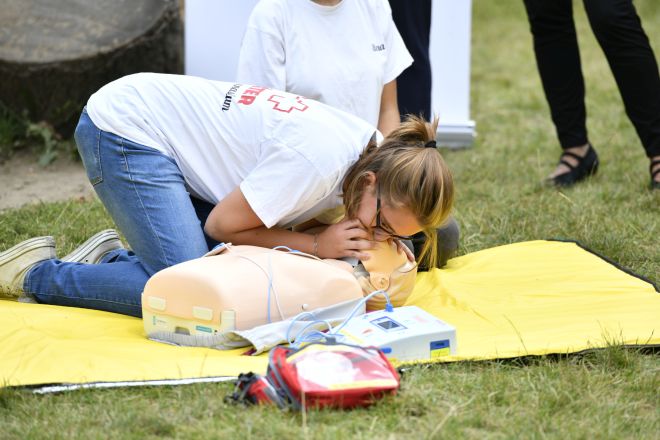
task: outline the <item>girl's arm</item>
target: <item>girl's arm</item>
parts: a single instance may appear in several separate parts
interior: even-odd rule
[[[210,214],[204,227],[205,232],[215,240],[237,244],[253,245],[271,248],[282,245],[308,253],[313,254],[315,250],[314,241],[316,235],[317,242],[316,253],[319,257],[328,258],[355,257],[359,259],[370,258],[364,251],[372,248],[368,235],[357,220],[346,220],[328,227],[317,235],[291,231],[275,227],[267,229],[248,203],[241,190],[237,187],[214,207]]]
[[[326,224],[324,224],[315,219],[312,219],[300,224],[293,227],[293,231],[300,232],[305,232],[309,233],[321,232],[320,228],[329,226]],[[314,232],[309,231],[314,230]]]
[[[397,93],[396,80],[394,80],[384,85],[381,98],[378,126],[379,131],[386,137],[388,134],[400,125],[400,117],[397,99]]]

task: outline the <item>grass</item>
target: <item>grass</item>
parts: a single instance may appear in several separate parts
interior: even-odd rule
[[[304,418],[299,413],[283,413],[273,408],[243,408],[224,403],[222,397],[230,391],[229,385],[199,385],[134,389],[89,390],[57,395],[36,396],[17,390],[0,390],[0,416],[3,438],[12,439],[38,438],[241,438],[410,438],[639,438],[649,439],[658,438],[659,379],[657,358],[629,349],[613,347],[586,354],[555,359],[547,358],[501,362],[466,363],[413,368],[404,375],[403,388],[398,396],[383,401],[371,408],[351,411],[309,411]]]
[[[401,394],[364,411],[310,411],[305,417],[268,408],[246,409],[225,404],[222,398],[231,391],[229,384],[109,390],[88,390],[57,395],[35,396],[25,390],[0,389],[0,439],[49,438],[358,438],[627,438],[660,439],[660,357],[653,353],[615,346],[581,355],[413,367],[404,376]],[[573,189],[558,191],[545,188],[539,183],[557,161],[559,150],[535,66],[522,0],[474,0],[472,95],[472,114],[479,132],[476,146],[468,150],[443,152],[457,179],[456,216],[462,228],[461,254],[507,243],[543,238],[572,238],[659,284],[660,280],[660,194],[648,192],[648,164],[638,139],[625,113],[609,68],[589,28],[580,2],[574,2],[586,81],[590,136],[602,159],[600,175]],[[0,214],[0,249],[32,236],[50,233],[57,237],[60,253],[66,253],[92,233],[113,225],[98,202],[73,201],[33,206]],[[635,1],[656,54],[660,54],[660,4],[654,0]]]

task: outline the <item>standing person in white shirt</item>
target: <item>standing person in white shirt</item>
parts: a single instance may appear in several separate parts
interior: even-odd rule
[[[384,136],[400,124],[396,79],[413,61],[392,18],[390,6],[387,0],[261,0],[252,11],[242,43],[237,72],[237,81],[275,88],[315,99],[355,115],[378,127]],[[460,233],[458,225],[453,218],[449,218],[447,224],[438,230],[439,267],[445,266],[447,260],[456,254]],[[419,255],[426,239],[418,234],[413,241],[415,254]]]
[[[397,99],[396,79],[413,61],[393,21],[387,0],[261,0],[252,11],[242,43],[236,81],[279,89],[317,100],[357,116],[376,126],[385,135],[398,126],[400,121]]]
[[[423,230],[434,243],[436,227],[444,222],[452,207],[453,189],[451,174],[434,146],[435,126],[420,119],[406,121],[379,145],[375,143],[376,128],[359,118],[313,100],[263,87],[213,81],[190,76],[143,73],[128,76],[108,84],[90,97],[74,135],[88,176],[103,204],[128,241],[132,251],[120,248],[104,253],[91,248],[96,264],[57,260],[53,236],[32,238],[0,254],[0,296],[31,297],[42,303],[90,308],[141,316],[140,295],[149,277],[163,268],[201,256],[210,250],[203,231],[218,241],[269,247],[283,245],[325,258],[367,258],[374,240],[401,239]],[[335,213],[342,208],[346,218],[336,224],[323,224],[328,212]],[[202,219],[192,202],[193,197],[213,207]],[[436,247],[426,246],[424,256],[432,265],[437,258]],[[296,224],[312,228],[314,233],[296,232]]]

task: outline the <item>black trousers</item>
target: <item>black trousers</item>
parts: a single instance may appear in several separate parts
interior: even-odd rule
[[[619,89],[627,114],[636,130],[648,157],[660,155],[660,78],[657,62],[634,6],[631,0],[583,0],[591,27],[607,59]],[[586,144],[588,140],[586,124],[586,113],[584,101],[585,91],[575,27],[573,19],[572,0],[524,0],[533,36],[537,65],[560,143],[563,149]]]
[[[400,114],[403,116],[407,114],[421,115],[428,120],[431,116],[431,84],[432,80],[429,53],[429,47],[431,16],[431,0],[389,0],[392,11],[393,19],[407,48],[414,60],[413,64],[403,71],[397,79],[397,98]]]

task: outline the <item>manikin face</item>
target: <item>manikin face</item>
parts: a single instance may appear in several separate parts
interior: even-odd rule
[[[396,207],[391,205],[381,198],[376,176],[370,172],[370,177],[362,197],[358,211],[357,216],[363,225],[370,227],[374,232],[374,239],[379,241],[391,238],[400,238],[405,239],[421,231],[422,229],[413,213],[406,206]]]

